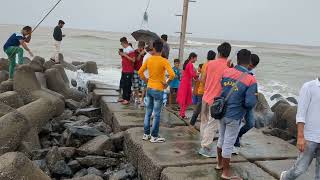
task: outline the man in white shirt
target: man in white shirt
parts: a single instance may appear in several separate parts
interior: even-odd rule
[[[320,77],[315,80],[305,83],[302,88],[300,92],[298,105],[298,109],[296,119],[298,131],[297,138],[297,146],[300,152],[300,154],[295,164],[289,171],[285,171],[281,173],[280,180],[292,180],[296,179],[301,175],[306,172],[314,157],[316,157],[316,171],[315,179],[320,180]]]

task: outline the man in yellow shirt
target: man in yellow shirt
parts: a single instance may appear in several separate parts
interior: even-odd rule
[[[165,142],[165,139],[160,137],[159,134],[160,115],[163,102],[163,92],[167,87],[170,82],[175,78],[175,74],[168,60],[162,57],[161,58],[161,54],[163,49],[163,44],[160,40],[156,40],[153,44],[154,55],[147,59],[147,61],[143,64],[138,73],[142,80],[147,83],[147,87],[146,100],[147,98],[146,107],[146,112],[144,122],[144,133],[143,140],[149,140],[153,143],[160,143]],[[154,118],[150,137],[150,120],[153,111],[154,113]],[[165,79],[165,74],[166,70],[170,76],[168,80]],[[149,73],[149,78],[147,79],[144,74],[147,69]]]

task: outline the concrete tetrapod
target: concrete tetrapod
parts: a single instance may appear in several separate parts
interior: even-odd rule
[[[50,178],[40,169],[31,161],[23,154],[18,152],[10,152],[5,154],[0,157],[0,180],[49,180],[52,178]]]
[[[64,97],[59,94],[47,89],[41,88],[40,84],[37,79],[34,70],[28,65],[21,65],[16,71],[13,83],[14,91],[16,91],[24,101],[24,104],[27,104],[36,100],[40,98],[42,98],[50,100],[54,108],[54,116],[58,116],[62,114],[64,110]]]
[[[13,111],[5,115],[0,118],[0,154],[3,154],[7,152],[14,151],[17,149],[20,144],[20,143],[30,127],[27,118],[22,114],[17,111]]]
[[[79,102],[84,98],[85,98],[85,94],[81,92],[78,91],[78,90],[67,87],[63,78],[58,69],[52,68],[47,70],[46,69],[45,73],[47,81],[47,85],[49,89],[59,93],[63,95],[66,99],[72,99]]]

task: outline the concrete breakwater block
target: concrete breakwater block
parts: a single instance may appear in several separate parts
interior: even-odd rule
[[[10,152],[5,154],[0,157],[0,179],[3,180],[49,180],[52,178],[50,178],[40,169],[22,153],[12,152]]]
[[[247,159],[251,161],[266,160],[275,160],[290,159],[294,159],[298,156],[298,151],[296,147],[285,141],[276,137],[266,135],[256,129],[253,129],[250,131],[242,137],[242,142],[241,155],[242,155]]]
[[[161,174],[161,180],[220,180],[221,172],[222,171],[218,172],[214,169],[215,165],[201,165],[197,166],[175,167],[169,167],[164,169]],[[274,178],[254,164],[247,162],[243,162],[239,163],[233,163],[231,164],[232,172],[233,174],[238,176],[246,180],[275,180],[275,178]]]
[[[18,108],[24,105],[23,101],[20,97],[17,92],[11,91],[6,91],[8,92],[1,93],[0,96],[0,102],[5,104],[13,108]]]
[[[20,143],[23,138],[27,133],[30,127],[28,121],[28,119],[22,114],[16,111],[11,112],[5,115],[0,118],[0,155],[5,153],[7,152],[14,151],[19,147]]]
[[[154,180],[159,179],[161,174],[162,170],[167,167],[181,167],[194,165],[209,164],[213,164],[217,162],[215,158],[204,158],[197,153],[200,147],[199,142],[199,134],[195,134],[189,131],[187,127],[177,127],[175,128],[161,128],[160,130],[161,136],[166,138],[166,143],[157,144],[153,144],[142,140],[143,132],[143,128],[132,128],[126,131],[125,136],[125,152],[128,156],[129,159],[142,175],[143,179],[147,179]],[[236,156],[232,158],[232,162],[241,162],[246,160],[242,157]]]
[[[92,92],[95,89],[99,89],[114,90],[118,90],[119,88],[119,86],[115,86],[106,84],[103,82],[94,80],[90,80],[87,82],[87,86],[88,92]]]
[[[280,178],[280,176],[282,171],[287,171],[294,165],[295,161],[296,160],[276,160],[274,161],[260,161],[256,162],[256,164],[267,172],[275,177]],[[306,172],[297,179],[298,180],[310,180],[315,179],[315,158],[314,160]]]
[[[113,112],[112,122],[106,123],[112,125],[113,127],[114,132],[117,132],[124,131],[130,128],[137,127],[143,127],[144,123],[145,112],[115,112],[114,114]],[[160,126],[164,127],[185,126],[185,122],[181,120],[174,115],[164,110],[161,114],[160,119]],[[150,123],[152,126],[152,119]]]
[[[119,97],[119,93],[117,91],[113,90],[100,89],[96,89],[94,90],[93,91],[93,97],[92,102],[95,107],[99,107],[100,105],[100,100],[102,96],[115,96],[113,97],[117,98]]]
[[[103,99],[101,102],[101,108],[105,123],[109,124],[107,125],[112,125],[112,121],[113,115],[115,112],[134,112],[141,113],[145,112],[144,109],[138,107],[133,105],[125,106],[119,103],[113,103],[105,102]]]

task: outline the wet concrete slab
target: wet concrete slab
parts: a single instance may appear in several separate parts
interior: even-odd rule
[[[111,126],[112,126],[113,122],[113,114],[116,112],[122,112],[135,113],[135,112],[139,113],[143,113],[145,112],[144,109],[141,108],[137,106],[131,105],[126,106],[119,103],[108,102],[108,98],[107,100],[104,96],[101,100],[101,108],[105,123]]]
[[[188,166],[184,167],[169,167],[164,169],[161,174],[161,180],[220,180],[221,172],[222,171],[217,171],[213,168],[216,166],[211,164],[209,165]],[[275,178],[271,176],[253,163],[246,162],[243,162],[239,163],[232,163],[231,166],[233,175],[235,175],[242,178],[246,180],[275,180]]]
[[[197,153],[200,147],[199,142],[199,133],[194,133],[194,131],[190,131],[188,127],[163,128],[160,129],[161,136],[166,138],[166,143],[157,144],[153,144],[142,140],[143,128],[132,128],[126,131],[125,140],[125,152],[128,156],[129,160],[131,161],[141,174],[144,179],[159,179],[162,170],[167,167],[180,167],[193,165],[210,164],[214,164],[217,162],[215,158],[205,158],[201,156]],[[232,162],[245,162],[246,160],[241,156],[232,156]]]
[[[113,131],[116,132],[124,131],[130,128],[137,127],[143,127],[144,123],[145,112],[116,112],[114,113],[113,114],[112,121]],[[160,120],[160,126],[169,127],[181,126],[185,126],[186,124],[181,120],[177,117],[171,113],[170,113],[165,110],[161,113]]]
[[[94,89],[93,91],[93,95],[92,102],[95,107],[99,107],[100,105],[100,103],[101,97],[106,96],[111,96],[117,98],[119,97],[119,93],[118,92],[114,90],[98,89]]]
[[[296,160],[277,160],[273,161],[260,161],[256,162],[257,165],[275,177],[280,178],[281,172],[283,171],[287,171],[294,165],[295,161]],[[306,172],[298,178],[296,179],[299,180],[310,180],[315,179],[315,158],[312,163]]]
[[[260,131],[256,129],[252,129],[246,134],[242,137],[241,142],[242,147],[240,153],[242,155],[247,159],[250,161],[269,160],[295,159],[297,157],[298,151],[296,147],[287,142],[283,140],[273,136],[269,136],[264,134]]]
[[[118,90],[119,88],[120,87],[114,86],[113,86],[105,84],[100,83],[96,83],[95,86],[95,88],[99,89],[114,90]]]

